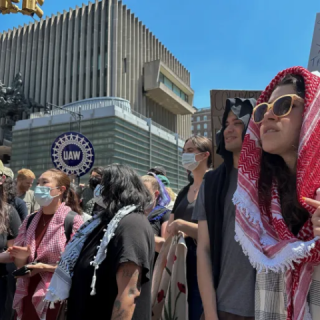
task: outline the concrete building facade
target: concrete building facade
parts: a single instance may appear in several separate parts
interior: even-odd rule
[[[211,90],[210,93],[211,106],[211,110],[212,118],[211,116],[212,135],[214,155],[213,159],[213,163],[215,168],[221,164],[223,160],[220,156],[216,154],[217,145],[216,144],[216,135],[222,126],[222,119],[225,108],[227,98],[236,98],[234,97],[243,98],[253,98],[258,99],[262,91],[256,90]]]
[[[173,189],[177,192],[187,183],[187,173],[181,164],[181,157],[184,140],[180,139],[178,135],[165,129],[160,125],[132,110],[129,101],[118,98],[92,98],[65,105],[64,109],[69,111],[78,112],[80,106],[83,117],[81,123],[81,131],[92,143],[95,153],[95,159],[94,166],[104,166],[114,163],[119,163],[128,165],[135,169],[140,175],[146,175],[149,169],[155,166],[162,166],[166,169],[167,175]],[[23,167],[30,168],[38,178],[46,170],[53,167],[51,156],[51,147],[56,138],[63,132],[74,131],[79,132],[78,122],[65,110],[53,110],[49,113],[39,112],[31,114],[30,119],[18,121],[13,129],[12,157],[10,166],[15,173]],[[81,177],[82,182],[87,182],[88,175]]]
[[[102,0],[69,10],[0,34],[0,79],[6,84],[10,84],[15,74],[22,72],[25,95],[44,105],[50,103],[61,106],[70,103],[96,97],[119,97],[130,101],[133,110],[155,121],[164,127],[186,138],[191,134],[190,126],[194,91],[190,88],[190,73],[176,58],[129,9],[118,0]]]
[[[211,109],[209,108],[203,108],[201,109],[197,109],[197,110],[194,114],[191,119],[191,129],[192,135],[199,135],[211,138],[212,137],[211,120]]]

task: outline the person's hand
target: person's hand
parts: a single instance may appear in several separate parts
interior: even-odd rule
[[[32,273],[47,272],[54,272],[56,268],[56,265],[52,265],[41,263],[35,263],[37,264],[33,264],[27,265],[27,268],[31,269]]]
[[[316,210],[312,216],[311,222],[312,220],[314,236],[320,236],[320,201],[308,198],[304,198],[302,199],[306,202],[305,203],[311,206],[316,209]]]
[[[80,182],[79,187],[84,188],[85,186],[85,184],[81,183]]]
[[[168,224],[167,227],[166,232],[171,235],[173,236],[177,235],[179,231],[181,231],[182,222],[184,222],[180,219],[176,219],[178,220],[174,220],[171,224]]]
[[[9,248],[8,249],[7,251],[9,252],[11,257],[13,258],[20,259],[20,260],[27,259],[31,254],[31,249],[29,244],[27,247],[14,246]]]

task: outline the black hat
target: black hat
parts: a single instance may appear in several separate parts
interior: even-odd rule
[[[152,172],[156,174],[156,175],[160,175],[158,174],[165,176],[166,176],[166,171],[164,167],[160,166],[156,166],[152,168],[147,172]]]

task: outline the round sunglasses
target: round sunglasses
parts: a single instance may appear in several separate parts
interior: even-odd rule
[[[304,99],[295,94],[289,94],[281,96],[272,103],[262,103],[256,106],[253,111],[253,121],[257,124],[261,123],[264,117],[265,113],[269,111],[270,110],[272,110],[273,114],[278,117],[282,117],[286,116],[290,113],[295,102],[295,101],[299,101],[303,102],[305,100]]]

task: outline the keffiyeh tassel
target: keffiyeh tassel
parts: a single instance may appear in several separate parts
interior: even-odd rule
[[[68,298],[72,282],[73,271],[85,242],[89,235],[100,225],[101,219],[99,215],[96,215],[82,226],[67,246],[65,251],[62,256],[58,266],[52,278],[52,280],[46,296],[46,301],[50,302],[54,302],[66,300]],[[107,253],[107,247],[115,233],[117,227],[122,218],[129,214],[137,209],[137,206],[132,205],[122,208],[117,212],[108,225],[107,229],[103,230],[105,233],[101,242],[100,246],[97,246],[98,251],[94,259],[90,264],[94,267],[94,272],[91,285],[91,294],[92,296],[96,294],[97,271],[101,263],[105,260]]]

